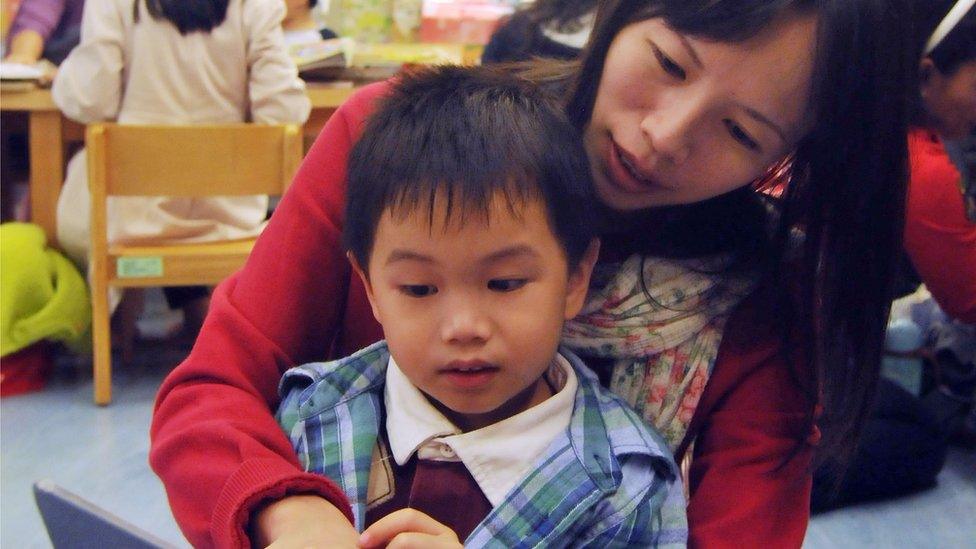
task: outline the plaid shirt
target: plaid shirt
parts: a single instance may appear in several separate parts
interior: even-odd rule
[[[618,398],[600,386],[597,379],[574,354],[561,349],[578,376],[579,384],[569,428],[551,444],[534,468],[467,538],[465,547],[661,547],[684,546],[688,535],[683,489],[667,443]],[[339,361],[306,364],[286,371],[279,388],[283,399],[277,415],[305,470],[321,474],[337,482],[351,502],[357,530],[362,531],[365,520],[369,472],[383,417],[383,395],[389,351],[382,341]]]

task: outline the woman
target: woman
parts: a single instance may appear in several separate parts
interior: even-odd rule
[[[604,216],[603,285],[596,286],[569,342],[575,349],[611,367],[609,383],[667,433],[679,460],[691,455],[689,520],[693,545],[800,545],[808,521],[811,456],[820,436],[815,424],[815,402],[822,404],[823,452],[840,452],[857,433],[876,375],[889,299],[889,276],[899,249],[906,160],[906,102],[898,90],[908,90],[914,69],[902,3],[865,0],[646,1],[639,4],[622,1],[603,2],[582,61],[530,74],[565,93],[568,114],[582,130]],[[249,527],[257,543],[354,544],[356,536],[336,505],[346,508],[335,485],[302,473],[271,415],[279,374],[292,364],[350,352],[380,337],[361,286],[350,276],[339,246],[346,155],[362,121],[385,86],[376,84],[355,96],[330,119],[244,269],[217,289],[211,312],[191,356],[163,383],[154,419],[151,463],[168,488],[173,512],[194,545],[242,545]],[[645,350],[628,348],[629,330],[610,305],[619,293],[646,290],[636,328],[652,335]],[[751,185],[779,166],[794,175],[780,209],[770,213]],[[602,323],[620,332],[586,331]]]
[[[52,90],[54,101],[66,116],[83,124],[110,120],[123,124],[215,124],[251,121],[262,123],[303,123],[311,109],[295,67],[285,52],[280,24],[285,12],[280,0],[105,0],[88,3],[84,9],[82,42],[61,65]],[[194,198],[112,198],[108,207],[110,241],[168,241],[199,242],[252,237],[260,232],[267,214],[268,197],[260,196]],[[58,239],[65,252],[79,264],[86,265],[89,247],[90,217],[85,153],[81,150],[70,162],[57,210]],[[198,326],[205,312],[209,291],[201,287],[166,289],[171,308],[184,308],[189,324]]]

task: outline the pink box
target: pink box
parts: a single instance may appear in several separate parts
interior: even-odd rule
[[[501,19],[511,14],[514,10],[512,6],[488,1],[470,1],[424,0],[419,35],[420,42],[442,42],[483,45],[487,43]]]

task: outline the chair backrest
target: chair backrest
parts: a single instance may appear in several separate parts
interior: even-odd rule
[[[143,530],[77,495],[62,488],[49,480],[40,480],[33,485],[35,500],[54,548],[86,548],[121,547],[129,549],[152,549],[176,547],[171,544]]]
[[[93,202],[105,196],[161,196],[200,197],[207,196],[278,195],[284,193],[302,158],[302,133],[297,125],[275,125],[237,124],[209,126],[141,126],[104,123],[90,125],[86,131],[86,145],[89,168],[89,181]]]

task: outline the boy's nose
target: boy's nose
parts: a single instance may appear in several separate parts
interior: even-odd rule
[[[485,315],[480,312],[476,306],[472,305],[456,307],[444,317],[441,327],[441,337],[444,342],[454,344],[461,344],[482,343],[490,338],[491,330],[490,323]]]

